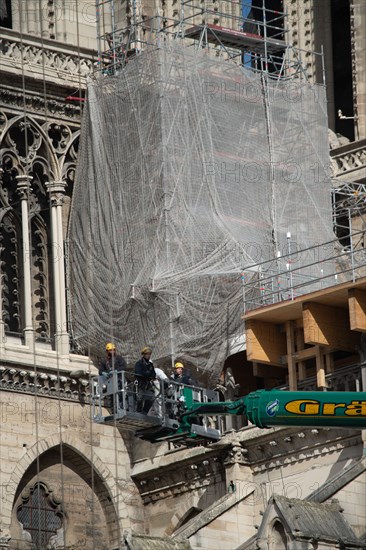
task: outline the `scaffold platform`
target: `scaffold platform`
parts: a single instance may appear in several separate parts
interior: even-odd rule
[[[125,430],[128,431],[134,431],[142,429],[157,427],[161,427],[161,418],[158,417],[145,415],[141,413],[135,412],[130,412],[123,409],[117,409],[116,414],[112,414],[105,416],[95,417],[94,419],[97,423],[101,423],[111,425],[117,424]]]
[[[243,51],[249,51],[260,54],[281,52],[285,50],[287,46],[285,41],[277,39],[268,38],[264,39],[261,35],[239,31],[213,24],[208,24],[203,26],[192,26],[185,31],[185,37],[193,39],[200,40],[204,32],[207,31],[207,35],[205,37],[205,41],[214,44],[236,49]]]

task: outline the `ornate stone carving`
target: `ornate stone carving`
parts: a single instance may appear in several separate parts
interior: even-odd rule
[[[350,151],[338,152],[334,149],[331,153],[332,161],[332,167],[333,175],[337,177],[341,175],[363,169],[366,169],[366,145],[361,143],[358,147],[354,144]]]
[[[54,312],[51,307],[53,289],[49,288],[50,272],[54,266],[51,256],[51,236],[49,218],[49,198],[46,186],[47,181],[61,181],[62,187],[51,195],[52,204],[62,204],[64,195],[65,183],[70,197],[73,187],[79,138],[79,128],[49,120],[44,121],[28,116],[17,116],[9,112],[4,112],[2,117],[1,150],[2,167],[0,193],[0,256],[3,274],[1,295],[3,316],[6,332],[22,332],[24,320],[21,309],[23,290],[19,282],[22,271],[22,257],[20,244],[21,232],[21,216],[19,198],[27,198],[29,207],[29,216],[31,228],[31,275],[34,318],[34,328],[37,338],[50,339],[55,332]],[[17,182],[25,173],[32,181],[32,186],[19,186]],[[63,173],[65,182],[60,180]]]
[[[14,213],[6,209],[2,218],[0,215],[0,264],[2,268],[2,289],[1,298],[2,318],[7,332],[20,332],[22,322],[21,299],[21,286],[20,282],[21,272],[21,266],[20,259],[21,255],[20,236],[20,222]]]
[[[48,95],[46,99],[38,94],[27,92],[17,91],[13,89],[8,89],[7,87],[0,89],[0,102],[4,105],[11,107],[12,109],[23,110],[24,104],[28,113],[36,113],[43,114],[47,112],[57,117],[62,117],[64,121],[69,120],[79,121],[81,114],[81,109],[80,105],[70,104],[58,98],[53,98]]]
[[[95,63],[92,51],[88,54],[80,55],[76,52],[66,47],[61,48],[58,44],[47,43],[46,49],[41,40],[35,37],[20,39],[19,35],[10,31],[5,31],[0,39],[0,47],[2,54],[3,63],[6,67],[7,61],[13,63],[15,62],[23,64],[25,70],[31,69],[34,74],[34,69],[38,67],[40,71],[40,78],[45,68],[51,77],[54,71],[54,77],[59,78],[61,74],[66,81],[68,80],[75,84],[75,80],[72,76],[82,79],[84,85],[86,77],[93,71]]]
[[[85,404],[89,402],[90,394],[90,383],[87,378],[83,378],[76,380],[66,375],[58,376],[41,371],[37,372],[21,369],[9,368],[5,366],[0,366],[0,389],[6,391],[14,391],[20,393],[33,394],[37,391],[37,394],[69,401],[78,401],[82,400]]]
[[[248,450],[241,445],[239,441],[233,443],[229,450],[228,449],[227,455],[223,463],[227,465],[230,464],[248,464]]]
[[[184,470],[181,463],[178,462],[176,466],[160,467],[159,472],[148,472],[145,477],[140,476],[133,478],[138,488],[144,503],[155,501],[201,488],[217,484],[219,477],[223,482],[224,478],[224,472],[222,462],[217,454],[212,454],[211,456],[207,455],[202,461],[202,455],[199,461],[185,464]]]

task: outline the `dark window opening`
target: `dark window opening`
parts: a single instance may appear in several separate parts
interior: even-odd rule
[[[242,7],[242,14],[246,19],[243,25],[243,31],[250,34],[255,34],[278,40],[283,40],[284,17],[283,12],[283,0],[244,0]],[[283,51],[274,52],[274,55],[268,55],[269,59],[265,63],[266,69],[272,73],[279,73],[282,67]],[[243,58],[244,65],[251,66],[257,68],[258,60],[256,54],[250,53],[244,53]]]
[[[37,483],[34,487],[30,489],[29,495],[22,497],[24,503],[17,509],[17,519],[23,524],[23,529],[31,535],[32,547],[36,550],[43,550],[48,547],[49,542],[52,536],[56,535],[58,530],[62,527],[63,521],[63,513],[61,509],[60,504],[53,499],[51,493],[43,483]]]
[[[353,106],[352,72],[351,47],[350,16],[350,4],[349,0],[332,0],[331,5],[332,37],[333,55],[333,70],[334,92],[335,118],[335,131],[354,141],[354,120],[339,119],[338,110],[341,110],[344,116],[354,116]]]
[[[11,4],[11,0],[0,0],[0,26],[3,27],[11,29],[12,27],[12,15]]]
[[[23,327],[22,317],[23,305],[23,294],[22,290],[23,286],[23,268],[21,260],[21,232],[19,220],[11,213],[7,213],[0,223],[0,263],[3,267],[2,280],[2,287],[0,295],[3,311],[3,319],[5,326],[5,332],[10,333],[19,334]]]
[[[267,37],[275,36],[279,39],[284,37],[280,36],[284,21],[283,20],[283,0],[252,0],[252,8],[251,12],[253,20],[263,23],[266,18],[266,25]],[[263,29],[261,33],[263,36]]]

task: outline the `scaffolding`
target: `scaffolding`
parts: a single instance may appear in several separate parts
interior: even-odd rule
[[[197,50],[202,49],[218,57],[222,57],[253,71],[269,73],[275,78],[286,79],[300,78],[307,79],[306,65],[302,62],[307,51],[293,47],[288,37],[287,13],[267,6],[266,0],[262,0],[256,7],[252,5],[252,0],[212,0],[203,2],[198,0],[182,0],[170,3],[166,2],[156,3],[131,1],[124,9],[114,0],[96,0],[97,39],[99,63],[98,69],[109,74],[113,74],[126,64],[130,58],[140,53],[149,47],[161,47],[165,42],[183,40],[185,45]],[[319,57],[323,67],[321,84],[325,84],[323,52],[312,52],[315,57]]]
[[[361,182],[354,182],[334,179],[332,187],[333,220],[334,226],[334,234],[338,237],[340,244],[349,250],[357,249],[365,245],[364,236],[366,229],[366,184]]]
[[[289,82],[271,73],[251,70],[176,40],[169,40],[159,46],[149,45],[114,73],[97,73],[89,83],[82,132],[78,171],[70,219],[70,264],[74,268],[69,274],[73,333],[81,346],[97,351],[101,341],[115,341],[129,362],[135,361],[142,345],[151,344],[158,365],[167,368],[176,357],[216,378],[236,342],[243,341],[242,315],[245,307],[242,273],[257,281],[259,268],[246,268],[275,257],[280,270],[286,270],[284,255],[276,258],[277,251],[287,249],[289,234],[292,246],[302,249],[333,239],[325,89],[300,78]],[[315,279],[316,267],[304,265],[302,276]]]
[[[334,228],[338,237],[346,200],[353,210],[361,205],[360,192],[343,187],[332,192],[337,209],[332,208],[325,86],[308,82],[298,55],[290,55],[286,43],[285,23],[263,7],[261,19],[239,13],[240,4],[224,2],[233,7],[216,20],[207,4],[195,13],[193,2],[181,2],[175,18],[164,12],[143,13],[141,5],[133,4],[129,13],[118,12],[112,0],[98,3],[99,69],[88,84],[76,186],[74,191],[69,230],[69,278],[72,334],[80,346],[95,354],[103,341],[114,341],[130,363],[136,360],[143,345],[152,345],[157,364],[166,369],[178,358],[210,377],[216,377],[228,355],[244,348],[242,314],[248,309],[313,291],[356,276],[364,258],[364,245],[355,247],[356,229],[350,251],[334,240]],[[129,23],[122,31],[118,25],[123,18]]]

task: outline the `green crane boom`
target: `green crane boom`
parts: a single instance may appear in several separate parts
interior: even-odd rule
[[[181,428],[186,429],[192,422],[192,418],[196,416],[219,415],[245,415],[251,423],[261,428],[268,428],[273,426],[332,427],[366,428],[366,392],[311,392],[307,391],[295,392],[276,390],[259,390],[251,393],[233,402],[227,402],[193,403],[192,398],[192,390],[186,386],[184,392],[186,405],[186,409],[181,416]]]
[[[194,444],[203,440],[218,440],[221,436],[219,429],[209,427],[204,417],[235,415],[244,415],[254,425],[260,428],[267,428],[275,426],[321,427],[335,427],[361,429],[366,428],[366,392],[340,392],[260,390],[251,393],[234,401],[218,401],[218,391],[183,385],[178,383],[161,381],[155,389],[154,405],[148,416],[137,411],[138,400],[146,398],[144,394],[140,395],[138,388],[134,382],[129,379],[126,372],[113,372],[109,379],[96,378],[92,386],[94,393],[92,399],[94,421],[99,423],[118,424],[121,429],[133,431],[139,437],[154,442],[165,440],[183,439]],[[106,407],[110,412],[105,415]]]

